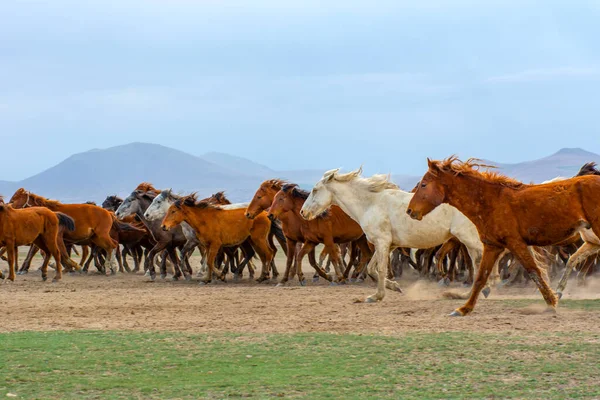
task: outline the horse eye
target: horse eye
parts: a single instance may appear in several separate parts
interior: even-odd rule
[[[425,183],[421,183],[421,187],[424,188],[428,185]]]

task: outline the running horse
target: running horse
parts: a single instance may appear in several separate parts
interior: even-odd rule
[[[44,260],[41,268],[43,281],[47,280],[47,266],[52,256],[56,263],[56,272],[53,281],[57,281],[62,278],[61,255],[58,244],[59,234],[59,227],[64,227],[66,231],[73,231],[75,227],[73,219],[63,213],[51,211],[44,207],[32,207],[25,209],[16,209],[10,204],[5,204],[3,198],[0,196],[0,247],[5,245],[9,267],[9,273],[7,279],[11,281],[15,281],[15,269],[18,246],[34,244],[44,252]],[[3,274],[0,270],[0,278]]]
[[[87,204],[64,204],[55,200],[50,200],[25,190],[24,188],[19,188],[12,197],[10,202],[14,208],[23,208],[35,206],[48,208],[52,211],[64,213],[73,219],[75,223],[75,229],[71,231],[66,230],[63,235],[64,241],[73,244],[87,244],[92,243],[104,250],[107,255],[105,263],[109,262],[111,271],[115,273],[114,251],[117,249],[118,243],[111,237],[110,232],[114,222],[111,214],[107,211],[98,206]],[[59,239],[59,247],[64,260],[69,267],[79,271],[81,267],[69,258],[63,243]]]
[[[206,284],[211,282],[213,273],[224,282],[226,276],[216,269],[215,260],[221,248],[241,245],[249,238],[250,243],[261,259],[262,265],[261,275],[257,280],[261,282],[269,279],[269,273],[275,250],[269,244],[269,235],[271,228],[271,223],[264,212],[252,220],[245,218],[245,204],[242,208],[238,205],[226,206],[214,205],[207,201],[197,201],[195,193],[176,200],[169,208],[161,224],[163,230],[168,231],[178,226],[185,221],[193,228],[198,239],[207,250],[208,275],[200,282]]]
[[[326,172],[321,180],[315,184],[300,212],[303,217],[309,220],[314,219],[333,204],[337,205],[354,220],[358,223],[366,235],[367,240],[375,246],[375,252],[367,267],[369,275],[376,276],[378,281],[377,292],[364,300],[368,303],[380,301],[384,298],[390,253],[394,248],[403,247],[419,249],[429,249],[437,246],[454,237],[466,246],[475,266],[480,258],[483,246],[479,239],[475,225],[455,208],[448,206],[442,207],[423,223],[418,223],[407,216],[405,212],[413,194],[400,190],[398,186],[389,181],[389,177],[385,175],[375,175],[369,178],[361,177],[362,168],[342,175],[336,169]]]
[[[543,246],[556,245],[571,240],[585,230],[590,228],[596,239],[600,233],[600,176],[583,176],[540,185],[528,185],[494,172],[478,170],[482,167],[489,167],[473,159],[463,162],[453,156],[441,161],[428,161],[428,169],[406,211],[413,219],[421,220],[443,204],[448,204],[460,210],[475,224],[484,245],[483,256],[470,297],[464,305],[453,312],[450,316],[463,316],[469,314],[474,308],[479,294],[486,282],[495,262],[506,248],[510,250],[523,266],[537,286],[551,311],[555,311],[558,299],[556,295],[550,288],[534,256],[528,246]],[[598,250],[600,246],[583,234],[585,244],[570,258],[569,263]]]

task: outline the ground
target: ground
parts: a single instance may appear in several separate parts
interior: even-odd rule
[[[384,301],[375,305],[354,303],[375,291],[374,283],[328,287],[324,282],[301,287],[294,283],[284,288],[246,281],[201,287],[195,282],[155,281],[140,275],[66,275],[60,283],[42,282],[38,273],[32,272],[0,287],[0,303],[5,314],[0,325],[0,359],[6,360],[0,368],[0,396],[4,393],[25,397],[145,397],[170,398],[238,396],[262,397],[279,396],[306,397],[430,397],[512,397],[555,398],[584,396],[600,397],[600,388],[595,384],[600,368],[600,285],[593,281],[583,289],[571,282],[556,314],[546,314],[542,298],[533,286],[494,290],[489,299],[481,299],[472,315],[460,319],[446,316],[464,301],[443,299],[444,289],[431,282],[418,281],[410,274],[400,281],[405,293],[388,292]],[[467,291],[457,285],[452,291]],[[50,381],[62,383],[48,387]]]

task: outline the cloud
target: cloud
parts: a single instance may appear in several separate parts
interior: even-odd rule
[[[559,67],[555,68],[535,69],[526,70],[510,74],[496,76],[486,79],[486,83],[514,83],[527,82],[544,81],[568,78],[596,78],[600,77],[600,67]]]

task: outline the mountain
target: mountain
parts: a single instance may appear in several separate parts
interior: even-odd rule
[[[311,169],[286,171],[278,171],[266,166],[241,157],[215,152],[197,156],[160,145],[144,143],[130,143],[130,144],[103,149],[96,149],[73,155],[51,168],[19,182],[0,181],[0,193],[9,198],[17,188],[22,187],[44,196],[66,202],[103,201],[106,196],[112,194],[126,196],[141,182],[150,182],[159,188],[172,188],[175,192],[186,193],[196,191],[202,197],[224,189],[228,197],[235,202],[248,201],[264,179],[278,178],[299,184],[303,189],[309,189],[321,178],[324,171]],[[600,162],[600,155],[577,148],[567,148],[542,159],[511,164],[484,161],[489,164],[498,166],[501,172],[524,182],[540,182],[559,176],[569,177],[575,175],[584,163],[592,161]],[[411,190],[419,180],[420,176],[394,174],[391,179],[405,190]]]
[[[497,166],[500,172],[509,176],[517,179],[526,183],[539,183],[559,176],[566,177],[571,177],[577,174],[582,165],[588,162],[594,161],[600,164],[600,155],[578,148],[564,148],[547,157],[532,161],[510,164],[496,163],[492,161],[485,162]]]

